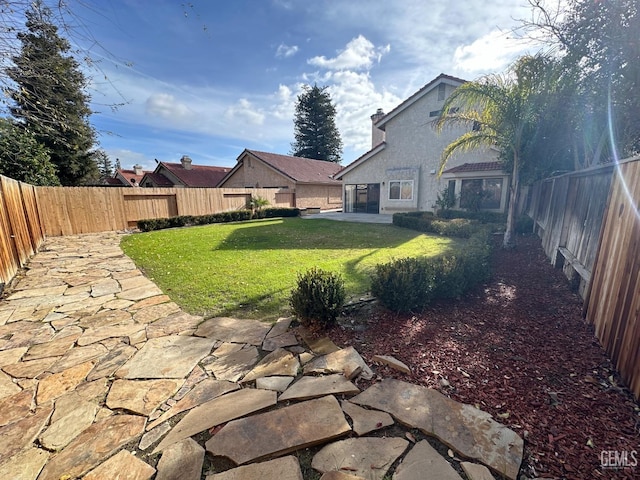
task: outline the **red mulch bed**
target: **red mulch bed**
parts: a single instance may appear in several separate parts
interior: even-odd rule
[[[542,251],[538,237],[520,237],[516,251],[506,251],[496,247],[492,262],[493,273],[490,281],[458,301],[441,302],[416,315],[399,315],[379,308],[350,317],[329,331],[330,338],[341,347],[353,345],[367,361],[375,354],[392,355],[411,367],[413,375],[402,374],[383,366],[377,366],[380,377],[392,377],[434,388],[458,401],[475,405],[520,434],[526,440],[522,471],[528,477],[572,479],[625,479],[640,478],[640,467],[613,470],[601,468],[601,451],[640,451],[640,410],[593,334],[593,328],[583,321],[581,298],[572,291],[561,271],[553,268]]]

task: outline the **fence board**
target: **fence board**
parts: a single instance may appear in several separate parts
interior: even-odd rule
[[[601,226],[609,192],[613,170],[611,164],[543,180],[532,187],[532,199],[527,213],[533,218],[545,252],[553,265],[562,266],[567,277],[577,285],[580,295],[585,298],[590,287],[591,275],[599,243]]]
[[[68,187],[36,187],[37,200],[40,207],[41,224],[46,235],[54,236],[107,231],[124,230],[135,226],[137,220],[153,218],[165,218],[180,215],[203,215],[244,208],[251,196],[259,196],[266,199],[272,206],[293,206],[294,193],[277,189],[255,189],[233,188],[228,189],[206,188],[152,188]]]
[[[602,227],[601,245],[596,258],[591,290],[587,300],[586,319],[595,326],[596,335],[604,346],[620,373],[636,397],[640,399],[640,211],[640,158],[620,165],[613,178],[608,206]]]
[[[20,266],[24,265],[29,258],[34,254],[34,249],[31,240],[30,233],[23,205],[19,182],[15,180],[5,177],[0,177],[0,184],[3,192],[12,236],[15,242],[18,259]]]

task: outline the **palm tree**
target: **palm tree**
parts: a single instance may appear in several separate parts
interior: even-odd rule
[[[526,147],[536,127],[536,122],[549,79],[551,60],[541,55],[521,57],[505,75],[488,75],[476,81],[465,83],[457,88],[445,101],[439,117],[434,122],[437,130],[441,131],[447,126],[467,126],[469,130],[450,143],[442,152],[439,174],[443,171],[448,160],[456,153],[489,146],[497,148],[506,168],[511,170],[511,177],[506,228],[502,246],[509,249],[515,245],[514,229],[515,225],[515,214],[519,195],[521,171]]]

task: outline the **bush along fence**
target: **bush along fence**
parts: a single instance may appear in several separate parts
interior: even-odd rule
[[[138,229],[144,232],[179,227],[243,221],[258,219],[284,217],[296,217],[300,215],[300,210],[297,208],[266,208],[253,211],[248,209],[239,210],[206,215],[192,216],[189,215],[166,218],[159,218],[139,220],[137,224]]]
[[[485,281],[490,275],[491,233],[492,227],[472,220],[464,219],[440,220],[428,214],[409,213],[411,214],[394,214],[393,221],[396,225],[421,231],[433,232],[448,236],[467,238],[467,245],[464,251],[432,258],[423,257],[398,259],[384,264],[377,265],[372,276],[371,292],[386,307],[395,312],[419,312],[436,299],[457,298],[476,285]]]

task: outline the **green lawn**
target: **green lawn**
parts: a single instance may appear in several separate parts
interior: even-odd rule
[[[122,240],[122,248],[157,285],[187,312],[206,316],[230,316],[271,320],[289,314],[288,297],[296,282],[297,274],[315,266],[327,270],[339,272],[344,278],[348,297],[362,296],[369,290],[369,275],[375,264],[407,256],[433,256],[464,246],[464,241],[444,237],[432,236],[389,225],[352,223],[318,219],[285,218],[175,229],[129,235]]]

